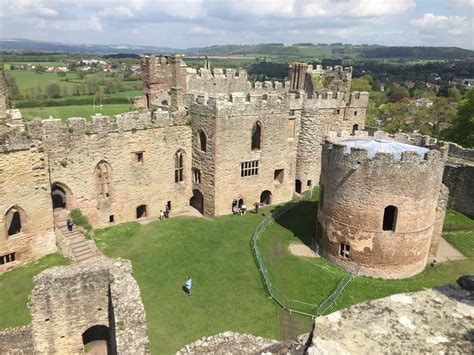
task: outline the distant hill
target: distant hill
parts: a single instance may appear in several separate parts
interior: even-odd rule
[[[101,45],[93,44],[70,44],[51,42],[22,39],[0,39],[0,50],[23,50],[36,51],[59,52],[82,53],[102,53],[106,54],[113,53],[127,53],[142,54],[151,53],[156,54],[179,53],[193,53],[201,48],[193,48],[184,50],[177,48],[146,46],[122,44]]]
[[[202,48],[190,48],[184,49],[176,48],[121,44],[102,45],[92,44],[70,44],[22,39],[0,39],[0,50],[46,51],[52,52],[88,53],[112,54],[116,53],[127,54],[163,54],[178,53],[214,56],[235,56],[295,58],[326,59],[394,59],[414,60],[418,59],[433,60],[457,60],[474,59],[474,51],[455,47],[408,47],[404,46],[356,45],[338,43],[326,44],[301,43],[287,46],[282,43],[267,43],[251,45],[218,45]]]
[[[287,46],[281,43],[266,43],[268,44],[245,45],[223,45],[207,47],[197,53],[204,55],[221,55],[274,56],[297,57],[320,58],[345,59],[368,59],[372,58],[389,59],[428,59],[433,60],[437,59],[441,60],[468,59],[474,58],[474,51],[455,47],[415,47],[393,46],[369,45],[356,45],[336,43],[334,44],[318,44],[304,43]]]

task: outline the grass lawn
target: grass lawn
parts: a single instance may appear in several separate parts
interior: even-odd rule
[[[134,275],[139,283],[146,312],[152,353],[165,354],[173,353],[184,345],[200,338],[227,330],[249,333],[271,338],[284,339],[311,330],[311,319],[283,311],[267,295],[253,259],[249,242],[253,231],[264,216],[249,213],[242,217],[225,216],[215,219],[203,219],[187,217],[179,217],[142,226],[136,223],[130,223],[96,231],[95,239],[100,250],[108,256],[128,258],[133,262]],[[269,227],[260,242],[260,248],[269,267],[273,283],[289,297],[305,302],[319,304],[330,294],[345,272],[322,259],[299,258],[288,253],[287,245],[292,242],[310,243],[315,227],[316,201],[306,201],[293,209],[276,223]],[[453,243],[469,258],[461,261],[451,262],[429,269],[410,279],[388,281],[357,276],[346,289],[330,312],[365,300],[378,298],[396,293],[420,290],[424,288],[454,282],[460,275],[474,271],[474,229],[446,234],[446,239]],[[193,277],[193,295],[187,298],[180,288],[188,274]],[[457,212],[449,211],[447,223],[471,222]],[[270,208],[262,211],[268,216]]]
[[[70,262],[58,254],[52,254],[32,263],[28,264],[1,275],[0,276],[0,315],[0,329],[26,325],[31,322],[31,317],[26,305],[33,288],[33,277],[49,267],[60,265],[65,265]]]
[[[345,273],[342,269],[319,258],[302,258],[292,255],[288,250],[288,245],[293,242],[302,242],[306,244],[310,244],[312,236],[316,228],[315,219],[310,217],[316,215],[316,202],[303,202],[285,215],[275,224],[267,230],[267,234],[259,241],[260,249],[268,266],[273,284],[289,298],[309,303],[320,304],[334,288]],[[422,289],[455,282],[458,277],[467,273],[474,272],[474,220],[454,210],[448,210],[445,223],[446,227],[459,227],[457,232],[445,232],[443,237],[455,246],[468,258],[464,260],[444,263],[438,266],[426,268],[423,272],[411,278],[400,280],[386,280],[363,277],[357,277],[348,286],[338,300],[334,307],[328,311],[331,312],[366,300],[380,298],[396,293],[417,291]],[[308,311],[307,307],[302,309],[304,311]]]
[[[101,107],[102,108],[97,107],[93,108],[92,105],[81,105],[61,106],[49,107],[27,108],[22,108],[21,111],[23,118],[27,119],[31,119],[35,117],[39,117],[43,119],[48,119],[49,117],[65,119],[69,117],[83,117],[88,118],[97,113],[101,113],[109,116],[130,111],[132,110],[132,105],[128,104],[108,104]]]

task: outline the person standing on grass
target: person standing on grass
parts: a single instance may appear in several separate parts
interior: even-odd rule
[[[254,204],[255,208],[255,213],[258,214],[260,206],[260,204],[261,203],[257,202]]]
[[[184,287],[185,291],[189,297],[191,295],[192,279],[190,276],[188,276],[185,282]]]

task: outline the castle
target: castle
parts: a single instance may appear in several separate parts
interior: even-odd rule
[[[174,215],[187,212],[192,207],[208,217],[230,214],[234,205],[251,207],[254,203],[273,204],[291,200],[294,192],[300,193],[319,183],[322,144],[329,131],[355,131],[363,129],[369,93],[350,92],[352,72],[350,68],[316,68],[296,62],[290,69],[288,82],[250,82],[245,71],[210,69],[208,63],[198,71],[188,68],[179,56],[162,57],[144,56],[141,61],[145,95],[135,103],[138,110],[110,117],[96,115],[89,121],[83,118],[69,118],[65,123],[58,119],[23,121],[18,110],[13,110],[3,89],[0,116],[7,117],[7,128],[0,138],[0,191],[1,229],[4,235],[0,240],[0,272],[56,251],[56,232],[55,210],[79,208],[95,227],[102,227],[133,220],[156,219],[167,205]]]

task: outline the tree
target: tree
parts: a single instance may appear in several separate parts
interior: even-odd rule
[[[86,90],[88,94],[94,94],[99,90],[99,86],[97,81],[96,78],[92,77],[88,77],[86,83]]]
[[[458,113],[451,127],[445,132],[444,137],[445,138],[466,147],[470,148],[474,147],[474,89],[470,89],[466,94],[465,99],[460,102],[458,109]]]
[[[52,83],[48,85],[46,91],[48,97],[51,98],[57,98],[61,97],[61,90],[60,86],[56,83]]]
[[[428,108],[419,108],[415,117],[413,128],[418,130],[420,133],[429,135],[433,137],[440,137],[443,130],[447,129],[455,118],[456,114],[456,108],[452,105],[450,101],[445,98],[435,98],[432,106]]]
[[[10,98],[14,100],[19,98],[20,96],[20,92],[16,82],[16,79],[12,76],[7,73],[5,73],[5,78],[8,89],[9,90]]]
[[[462,95],[459,90],[459,89],[453,86],[454,87],[448,88],[447,92],[448,94],[448,98],[455,102],[457,102],[461,101],[462,97]]]
[[[407,98],[408,96],[405,92],[399,91],[395,91],[397,92],[394,92],[390,95],[389,100],[391,103],[395,103]]]
[[[363,76],[365,77],[357,78],[353,79],[352,82],[351,87],[352,91],[363,91],[370,92],[372,89],[372,87],[369,80],[368,80],[367,76]]]

